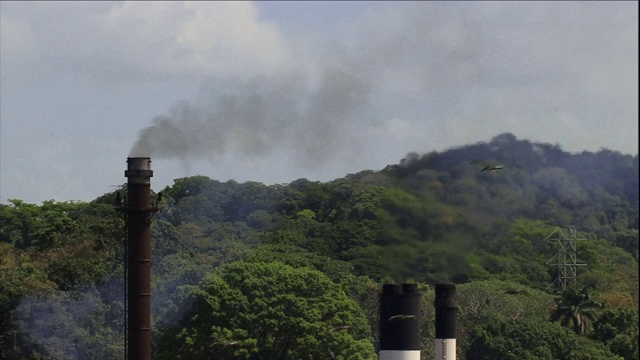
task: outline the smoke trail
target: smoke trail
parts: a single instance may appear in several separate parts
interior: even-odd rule
[[[13,325],[21,336],[18,341],[18,345],[25,351],[31,351],[42,355],[49,359],[115,359],[120,358],[124,350],[123,339],[122,302],[116,301],[122,298],[122,283],[112,282],[103,289],[108,296],[107,300],[101,296],[98,289],[92,288],[85,289],[73,295],[69,292],[58,291],[44,295],[39,295],[23,298],[20,303],[13,312]]]
[[[295,157],[301,164],[318,163],[343,149],[348,140],[352,141],[349,117],[367,102],[371,87],[370,80],[353,73],[343,63],[328,60],[323,69],[320,84],[315,88],[310,90],[306,87],[304,78],[299,73],[281,77],[257,78],[246,81],[230,79],[218,80],[205,85],[198,100],[191,102],[181,102],[174,105],[168,113],[154,118],[151,125],[141,130],[138,139],[130,152],[130,156],[149,156],[157,158],[189,160],[194,159],[211,159],[228,151],[232,151],[245,156],[255,156],[267,153],[279,145],[295,152]]]
[[[416,90],[422,97],[412,99],[421,104],[434,102],[429,97],[444,96],[441,90],[462,87],[477,79],[476,53],[477,31],[465,23],[469,19],[461,9],[447,7],[439,12],[432,6],[415,6],[415,14],[403,17],[390,16],[383,27],[373,26],[379,22],[366,16],[353,24],[353,32],[346,35],[341,44],[334,44],[319,52],[319,58],[300,61],[313,71],[290,70],[286,73],[244,80],[238,79],[217,79],[206,84],[197,100],[175,104],[168,112],[153,119],[152,124],[139,132],[139,136],[129,155],[182,160],[213,159],[228,152],[248,157],[266,154],[275,149],[283,149],[292,154],[299,165],[316,166],[333,159],[339,154],[348,154],[355,159],[360,149],[360,141],[365,139],[361,129],[397,116],[407,104],[395,104],[389,107],[389,101],[406,101],[405,94]],[[392,95],[385,94],[385,87],[391,82],[401,82],[406,89],[394,90]],[[456,16],[442,25],[436,20],[455,12]],[[384,102],[386,107],[383,112],[375,106]]]

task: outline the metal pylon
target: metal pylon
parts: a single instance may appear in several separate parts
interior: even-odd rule
[[[567,237],[560,227],[557,228],[549,234],[545,240],[551,239],[557,241],[558,245],[558,251],[546,264],[550,266],[554,266],[558,268],[557,278],[548,286],[554,285],[562,290],[567,290],[576,283],[577,273],[577,268],[581,266],[586,266],[586,263],[578,262],[576,246],[577,241],[583,241],[587,238],[578,238],[578,234],[574,226],[567,226],[569,233]],[[553,234],[557,236],[552,238]]]

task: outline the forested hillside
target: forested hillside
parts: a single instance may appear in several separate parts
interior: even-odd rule
[[[520,140],[508,132],[487,141],[427,154],[410,153],[398,163],[379,170],[367,170],[328,182],[299,179],[288,184],[266,185],[256,182],[222,182],[201,175],[178,179],[162,190],[163,209],[153,221],[153,283],[154,359],[376,359],[378,328],[378,291],[385,282],[417,282],[423,294],[422,359],[433,359],[434,320],[433,305],[435,283],[450,282],[458,285],[458,359],[638,359],[638,323],[639,157],[605,150],[572,154],[555,145]],[[87,202],[45,202],[38,206],[15,199],[0,207],[0,359],[114,359],[123,357],[123,262],[124,218],[115,206],[116,191]],[[570,227],[578,233],[577,258],[587,265],[579,267],[576,287],[560,292],[553,284],[558,269],[548,265],[559,249],[557,236],[570,233]],[[503,168],[481,171],[489,164]],[[125,197],[125,186],[117,192]]]

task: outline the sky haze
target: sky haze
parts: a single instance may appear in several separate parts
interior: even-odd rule
[[[495,135],[509,131],[520,139],[557,144],[568,152],[595,151],[605,148],[633,155],[638,153],[638,2],[130,2],[1,2],[0,10],[0,202],[16,199],[37,203],[50,199],[90,201],[127,181],[124,176],[127,156],[151,156],[154,175],[152,186],[157,192],[181,176],[204,175],[217,180],[256,181],[268,184],[287,183],[299,178],[327,181],[366,169],[378,170],[400,161],[409,152],[424,153],[491,139]]]

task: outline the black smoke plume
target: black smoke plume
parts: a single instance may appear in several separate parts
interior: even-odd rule
[[[245,81],[237,80],[219,80],[208,83],[204,86],[199,99],[192,102],[181,102],[174,105],[168,113],[154,118],[151,125],[141,130],[138,139],[130,152],[130,156],[148,156],[158,159],[212,159],[228,151],[247,156],[255,156],[267,153],[277,146],[289,149],[302,164],[318,163],[343,149],[346,143],[353,145],[349,118],[367,102],[371,87],[370,80],[355,74],[342,63],[330,62],[324,65],[319,85],[311,90],[307,87],[302,76],[293,75],[275,78],[260,77]]]

